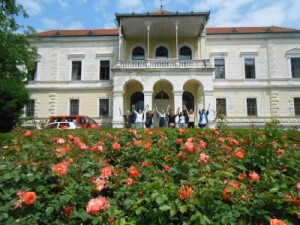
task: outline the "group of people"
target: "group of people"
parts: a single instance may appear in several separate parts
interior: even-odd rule
[[[163,127],[176,128],[176,119],[178,116],[178,127],[182,128],[187,126],[189,128],[195,128],[195,118],[196,120],[195,112],[192,108],[188,110],[186,106],[183,106],[183,109],[180,113],[180,108],[178,108],[176,113],[172,110],[170,110],[170,105],[168,105],[166,110],[159,110],[155,104],[154,111],[150,110],[148,105],[146,105],[145,109],[136,111],[134,104],[132,107],[132,112],[128,110],[124,115],[119,107],[120,115],[124,118],[124,126],[127,128],[131,128],[134,124],[136,128],[143,128],[144,117],[144,113],[146,112],[145,119],[145,128],[152,128],[154,123],[153,120],[154,112],[157,112],[158,116],[158,121],[159,127]],[[207,110],[203,109],[201,111],[198,103],[197,105],[199,116],[198,126],[201,128],[208,126],[208,118],[210,103]]]

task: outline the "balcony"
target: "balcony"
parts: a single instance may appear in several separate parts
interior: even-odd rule
[[[175,60],[169,59],[151,59],[147,60],[138,61],[140,60],[138,60],[122,62],[124,61],[117,61],[116,65],[115,66],[116,69],[173,69],[177,68],[182,69],[187,68],[185,69],[196,68],[204,68],[202,69],[208,68],[212,68],[211,64],[210,63],[210,59],[196,60],[179,60],[173,59]]]

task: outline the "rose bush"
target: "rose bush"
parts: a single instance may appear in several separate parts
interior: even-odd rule
[[[96,129],[66,130],[44,130],[28,131],[20,129],[13,130],[14,139],[9,145],[1,147],[0,178],[0,224],[118,224],[164,224],[278,224],[299,224],[300,214],[300,171],[299,167],[300,153],[298,142],[295,138],[295,132],[285,131],[276,125],[268,124],[265,129],[256,129],[240,132],[228,128],[219,130],[211,129],[114,129],[100,130]]]

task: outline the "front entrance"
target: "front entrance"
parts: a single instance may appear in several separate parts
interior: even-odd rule
[[[158,110],[161,112],[162,112],[162,110],[166,111],[168,105],[170,105],[170,100],[168,94],[163,91],[162,91],[158,93],[157,93],[154,100],[154,105],[156,105]],[[159,115],[160,114],[156,113],[154,119],[154,127],[158,127],[159,125]]]

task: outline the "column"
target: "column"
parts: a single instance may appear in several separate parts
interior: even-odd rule
[[[175,28],[176,30],[176,59],[179,60],[179,56],[178,43],[178,21],[176,20]]]
[[[122,26],[122,20],[120,21],[119,34],[119,55],[118,59],[120,62],[121,58],[121,50],[123,46],[123,41],[122,28],[121,30]]]
[[[199,58],[197,59],[207,59],[206,48],[206,32],[204,29],[203,32],[199,38],[198,43],[198,56]],[[200,53],[200,57],[199,55]]]
[[[182,107],[182,98],[183,90],[175,90],[173,91],[174,97],[174,112],[178,113],[177,112],[177,110],[179,107],[181,112],[183,110]]]
[[[144,102],[145,108],[147,104],[149,106],[148,110],[149,109],[153,110],[153,102],[152,100],[153,90],[144,90]]]
[[[123,126],[123,118],[120,114],[119,109],[120,108],[122,113],[124,114],[123,99],[123,92],[120,90],[114,90],[113,93],[113,110],[112,127],[115,128],[122,128]]]

